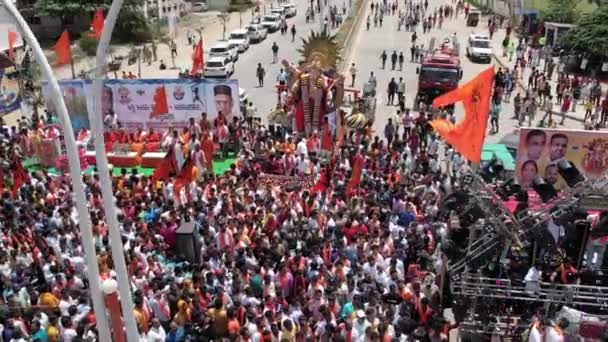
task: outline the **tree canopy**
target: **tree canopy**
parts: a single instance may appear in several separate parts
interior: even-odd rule
[[[608,57],[608,6],[601,6],[592,13],[585,14],[576,22],[577,26],[564,37],[564,42],[570,47],[576,50],[589,53],[592,56],[602,58]]]
[[[579,17],[579,13],[577,9],[577,5],[582,1],[580,0],[549,0],[547,7],[541,11],[541,19],[546,22],[552,22],[565,23],[572,24],[576,22]]]

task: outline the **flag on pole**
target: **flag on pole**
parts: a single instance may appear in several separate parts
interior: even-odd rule
[[[19,158],[16,155],[14,158],[14,166],[15,168],[13,172],[13,181],[12,194],[14,198],[22,185],[29,181],[29,175],[23,166]]]
[[[150,117],[160,116],[169,112],[168,104],[167,99],[166,90],[164,86],[159,86],[161,87],[156,88],[155,93],[153,99],[154,100],[153,109],[150,115]]]
[[[92,32],[91,32],[90,36],[95,38],[98,40],[100,39],[104,26],[104,22],[103,11],[100,7],[96,11],[92,20],[91,27]]]
[[[195,75],[199,72],[202,71],[204,63],[203,48],[203,41],[201,37],[193,52],[192,59],[193,64],[192,65],[191,75]]]
[[[13,61],[15,60],[15,53],[14,48],[16,43],[17,37],[17,33],[14,31],[9,30],[8,33],[8,41],[9,47],[8,54],[9,58]]]
[[[492,66],[464,85],[437,98],[432,102],[435,108],[443,107],[462,100],[465,110],[465,118],[455,125],[445,119],[439,119],[431,121],[431,125],[440,136],[469,161],[480,164],[482,147],[487,126],[494,75],[494,67]]]
[[[165,157],[158,167],[154,171],[151,178],[155,182],[164,180],[168,178],[177,171],[177,162],[174,155],[174,149],[170,148]]]
[[[347,185],[345,191],[346,195],[348,196],[355,192],[355,189],[359,186],[364,162],[363,156],[359,153],[357,153],[354,158],[352,170],[352,174],[348,184]]]
[[[66,64],[70,64],[72,60],[72,53],[70,43],[69,34],[67,30],[64,30],[54,47],[57,58],[57,64],[60,65]]]

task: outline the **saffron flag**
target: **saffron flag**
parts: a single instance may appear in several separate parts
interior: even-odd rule
[[[169,112],[166,91],[164,85],[156,88],[155,93],[153,99],[154,100],[153,109],[150,115],[150,117],[160,116]]]
[[[103,11],[101,8],[98,8],[95,13],[91,24],[91,27],[92,33],[89,35],[99,40],[102,34],[104,26],[104,22]]]
[[[57,58],[57,64],[60,65],[66,64],[70,64],[72,60],[72,53],[70,43],[69,34],[67,30],[64,30],[54,47]]]
[[[169,178],[172,174],[176,172],[177,168],[177,164],[176,160],[174,156],[174,149],[170,148],[165,157],[159,166],[155,170],[151,177],[153,181],[161,181]]]
[[[360,183],[364,160],[363,156],[359,153],[357,153],[354,158],[351,177],[346,187],[345,192],[347,196],[351,195],[359,185]]]
[[[180,197],[179,194],[182,188],[191,183],[196,179],[197,171],[193,158],[189,157],[184,163],[184,164],[179,172],[173,185],[173,189],[177,199]]]
[[[8,42],[9,46],[8,55],[9,58],[14,61],[15,59],[15,53],[14,48],[16,43],[17,37],[17,33],[9,30],[8,33]]]
[[[192,65],[191,75],[195,75],[199,72],[202,71],[204,63],[203,48],[203,42],[201,37],[193,52],[192,59],[193,64]]]
[[[465,110],[465,118],[455,125],[447,120],[441,119],[434,120],[430,123],[437,133],[457,150],[464,157],[468,160],[475,163],[480,163],[481,153],[487,125],[494,74],[494,67],[490,67],[468,83],[435,99],[432,104],[436,108],[443,107],[462,100]]]
[[[15,168],[13,172],[13,181],[12,194],[14,198],[22,185],[29,181],[29,176],[27,172],[24,168],[21,162],[17,156],[14,156],[14,166]]]

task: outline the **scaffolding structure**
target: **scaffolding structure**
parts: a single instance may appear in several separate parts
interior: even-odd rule
[[[468,227],[469,233],[466,250],[461,258],[447,261],[447,275],[450,280],[450,291],[456,300],[467,304],[461,306],[460,330],[465,332],[516,337],[520,336],[530,324],[507,310],[491,313],[491,318],[484,310],[491,305],[515,301],[521,304],[554,309],[560,305],[608,310],[608,287],[579,285],[567,285],[548,283],[540,283],[538,288],[532,292],[524,286],[523,280],[516,283],[506,278],[495,278],[484,276],[482,270],[494,262],[494,267],[505,267],[509,262],[509,256],[520,257],[530,257],[526,251],[534,250],[534,238],[540,235],[545,228],[545,224],[549,219],[561,217],[567,209],[576,206],[580,199],[592,194],[608,192],[608,174],[597,180],[584,180],[575,186],[563,191],[550,201],[533,210],[525,210],[516,217],[511,213],[497,193],[495,185],[488,184],[474,171],[467,167],[460,171],[459,176],[460,183],[469,195],[469,202],[461,211],[466,212],[474,206],[484,214]],[[550,258],[555,258],[552,263],[560,263],[565,255],[552,240],[553,245],[543,246],[551,252]]]

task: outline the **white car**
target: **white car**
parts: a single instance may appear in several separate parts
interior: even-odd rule
[[[488,36],[476,34],[471,34],[469,37],[467,46],[466,51],[467,56],[473,60],[485,61],[489,63],[492,59],[493,53],[491,42]]]
[[[271,15],[266,15],[262,18],[262,22],[261,23],[270,33],[275,32],[280,29],[281,18],[279,15],[275,14],[269,14]]]
[[[251,24],[246,27],[248,34],[250,42],[260,42],[266,39],[268,31],[265,27],[260,24]]]
[[[238,52],[236,48],[231,48],[229,44],[224,42],[219,42],[221,43],[218,43],[209,50],[209,57],[227,57],[233,62],[237,61],[238,59]]]
[[[282,7],[276,7],[271,9],[271,14],[275,14],[279,16],[282,19],[286,18],[286,10]]]
[[[233,31],[230,34],[228,43],[231,47],[234,46],[236,47],[238,52],[241,53],[246,51],[249,47],[249,40],[248,31],[245,29],[241,29]]]
[[[194,12],[206,12],[209,8],[208,4],[205,2],[196,2],[192,3],[191,11]]]
[[[234,72],[234,63],[227,57],[211,57],[206,63],[203,72],[203,77],[216,77],[227,78],[231,76]]]
[[[285,14],[288,19],[297,15],[297,7],[293,4],[285,4],[281,7],[285,10]]]

